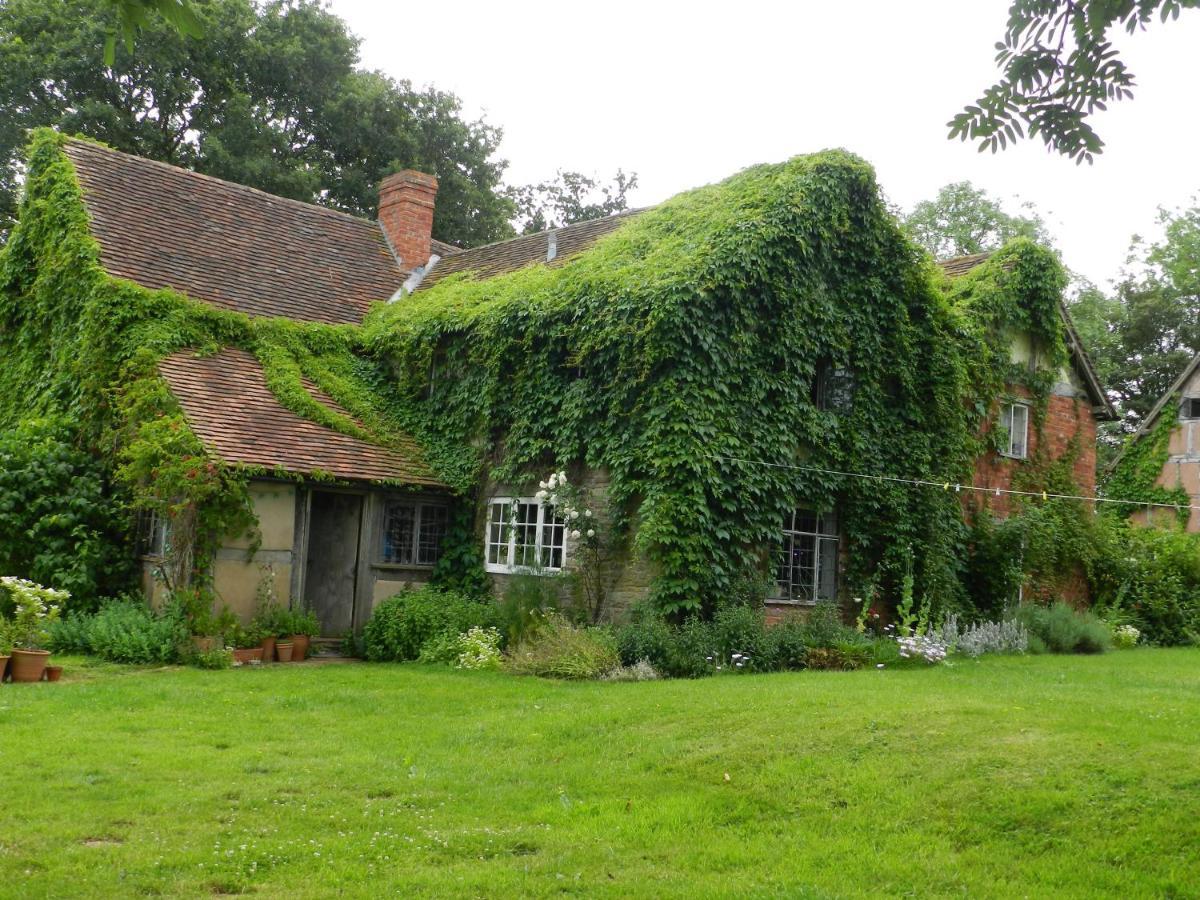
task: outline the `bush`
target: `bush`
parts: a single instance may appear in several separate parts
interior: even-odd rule
[[[1029,633],[1022,623],[1013,619],[980,622],[960,628],[956,616],[951,615],[937,632],[943,641],[955,651],[972,658],[991,653],[1024,653],[1029,647]]]
[[[113,662],[132,664],[160,664],[178,662],[188,634],[184,618],[177,608],[171,607],[156,615],[140,598],[124,597],[108,602],[94,615],[76,615],[55,626],[51,636],[52,648],[60,652],[72,652],[92,654]]]
[[[661,676],[647,660],[644,659],[630,665],[620,665],[602,676],[602,680],[609,681],[636,682],[658,680]]]
[[[1063,602],[1057,602],[1049,606],[1025,604],[1018,609],[1017,618],[1030,634],[1029,647],[1032,652],[1075,653],[1101,653],[1110,647],[1110,633],[1107,627],[1091,612],[1079,612]]]
[[[446,634],[457,635],[477,626],[491,626],[496,614],[488,604],[467,598],[463,595],[429,586],[405,591],[381,602],[362,631],[366,659],[374,661],[416,661],[427,643]]]
[[[500,668],[502,658],[500,650],[501,634],[496,627],[485,628],[476,626],[465,632],[456,634],[448,631],[436,636],[425,643],[418,658],[418,662],[448,665],[461,669],[478,670]]]
[[[656,669],[664,672],[670,670],[670,659],[675,645],[675,630],[658,615],[650,611],[638,610],[632,621],[618,628],[615,635],[622,663],[627,666],[635,665],[641,661],[646,661]]]
[[[599,678],[621,665],[616,643],[612,634],[607,629],[576,627],[560,616],[555,615],[547,618],[541,626],[527,635],[518,646],[512,649],[506,658],[505,665],[509,671],[519,674],[565,679],[588,679]]]

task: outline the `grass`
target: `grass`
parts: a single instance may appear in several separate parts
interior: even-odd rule
[[[62,684],[0,687],[0,896],[192,896],[244,892],[271,897],[556,895],[623,896],[1193,896],[1200,879],[1200,653],[1194,650],[1139,650],[1096,657],[994,658],[937,669],[724,677],[702,681],[570,684],[408,665],[285,666],[220,672],[68,665]]]

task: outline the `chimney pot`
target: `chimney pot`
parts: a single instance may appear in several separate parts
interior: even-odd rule
[[[431,254],[431,238],[434,208],[438,185],[437,177],[414,170],[404,170],[385,177],[380,185],[378,219],[386,237],[403,270],[411,271],[427,263]]]

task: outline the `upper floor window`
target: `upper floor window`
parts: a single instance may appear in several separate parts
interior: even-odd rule
[[[1006,403],[1001,408],[1000,425],[1007,433],[1006,442],[1002,444],[1000,451],[1002,455],[1017,459],[1026,459],[1028,449],[1028,435],[1029,407],[1021,403]]]
[[[1200,397],[1192,397],[1183,399],[1181,411],[1181,418],[1186,419],[1200,419]]]
[[[777,599],[791,602],[808,603],[836,599],[837,581],[838,535],[836,516],[831,513],[817,513],[811,510],[801,508],[792,511],[785,520],[777,562]]]
[[[388,564],[423,566],[433,566],[440,560],[442,544],[448,528],[448,508],[444,505],[405,500],[392,500],[385,503],[382,534],[381,562]]]
[[[855,380],[853,372],[847,368],[833,365],[830,361],[826,360],[818,365],[813,385],[813,402],[819,409],[840,412],[848,412],[852,407],[855,389]]]
[[[553,505],[541,502],[535,498],[495,498],[489,502],[485,554],[486,569],[491,572],[508,573],[525,570],[557,571],[562,569],[566,556],[566,523],[557,514]]]

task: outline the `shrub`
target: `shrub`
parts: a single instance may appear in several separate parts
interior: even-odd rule
[[[951,649],[970,657],[976,657],[990,653],[1024,653],[1028,649],[1029,634],[1024,625],[1013,618],[994,622],[986,621],[973,624],[963,628],[958,625],[956,616],[950,615],[938,631],[939,636]]]
[[[549,616],[543,625],[531,633],[509,653],[504,664],[509,671],[519,674],[566,679],[586,679],[597,678],[616,668],[620,663],[615,639],[607,629],[575,627],[562,616]]]
[[[618,628],[615,635],[620,656],[623,664],[630,667],[644,660],[659,671],[666,671],[670,669],[670,659],[673,652],[676,638],[675,629],[659,616],[650,611],[638,611],[631,622]]]
[[[405,661],[418,659],[426,643],[446,633],[457,635],[475,626],[490,626],[496,616],[487,604],[470,599],[460,594],[428,586],[403,592],[381,602],[363,629],[364,651],[367,659],[374,661]]]
[[[50,635],[49,647],[54,652],[58,653],[87,655],[91,653],[90,630],[93,618],[92,614],[77,612],[61,618],[52,624],[49,629]]]
[[[621,665],[613,669],[602,676],[602,680],[609,681],[636,682],[657,680],[661,677],[658,671],[644,658],[630,665]]]
[[[505,589],[496,607],[496,620],[506,645],[514,646],[520,642],[528,632],[538,627],[546,615],[559,610],[559,590],[563,579],[562,575],[549,576],[525,572],[517,574],[508,579]]]
[[[233,660],[232,652],[224,648],[215,648],[207,651],[199,651],[191,655],[189,660],[191,664],[199,668],[213,670],[232,668]]]
[[[1057,602],[1049,606],[1025,604],[1018,609],[1017,617],[1030,634],[1029,648],[1032,652],[1046,651],[1056,653],[1101,653],[1110,646],[1110,634],[1104,624],[1091,612],[1079,612],[1063,602]]]
[[[186,642],[188,635],[183,615],[176,607],[169,607],[160,614],[155,614],[142,600],[126,597],[109,602],[70,632],[63,635],[65,639],[75,641],[77,646],[86,642],[86,652],[114,662],[130,664],[160,664],[180,661],[180,649]]]
[[[1113,646],[1117,649],[1131,649],[1136,646],[1141,636],[1139,629],[1130,624],[1122,624],[1111,627],[1111,635]]]
[[[448,631],[431,638],[422,648],[418,662],[451,665],[460,669],[478,670],[499,668],[503,659],[500,650],[501,634],[496,627],[485,628],[476,626],[465,632],[456,634]]]

